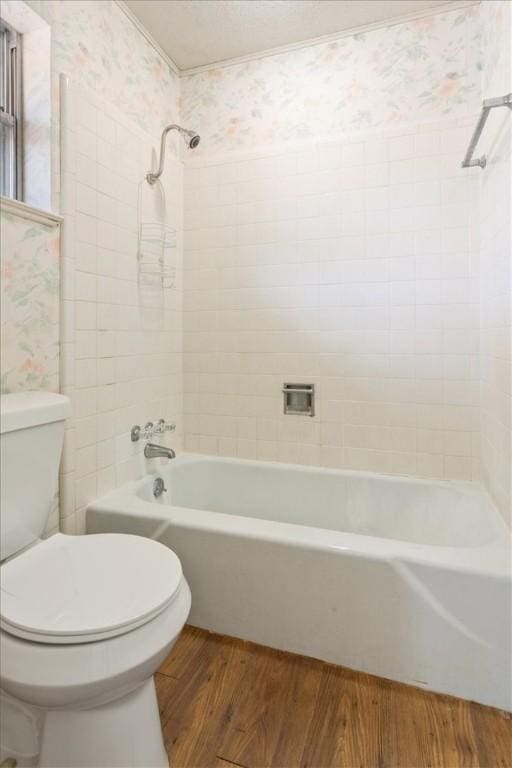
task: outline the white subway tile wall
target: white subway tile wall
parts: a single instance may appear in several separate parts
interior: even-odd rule
[[[510,117],[506,114],[492,148],[492,158],[481,180],[481,301],[481,429],[483,474],[486,484],[507,522],[512,523],[512,329],[512,268],[511,264],[512,244],[511,217],[512,206],[511,189],[511,176],[512,166]]]
[[[487,156],[487,167],[480,177],[481,288],[480,293],[481,325],[481,409],[480,415],[483,479],[507,523],[512,526],[512,266],[512,123],[509,111],[500,109],[491,114],[477,151]],[[490,98],[512,92],[512,4],[489,0],[480,8],[483,36],[483,48],[486,65],[483,72],[482,84],[483,98]]]
[[[73,412],[66,431],[60,490],[61,530],[68,533],[83,533],[86,504],[123,483],[141,476],[159,464],[159,460],[145,461],[142,454],[143,443],[130,441],[130,426],[163,418],[177,423],[177,434],[171,438],[159,434],[159,440],[178,448],[182,440],[182,244],[183,170],[169,144],[163,186],[149,187],[144,178],[153,160],[160,137],[145,134],[112,106],[95,95],[68,82],[63,82],[61,106],[62,156],[62,210],[65,217],[62,254],[62,391],[71,397]],[[153,289],[148,301],[138,282],[138,236],[139,202],[145,221],[164,221],[179,232],[175,255],[177,274],[175,288]]]
[[[461,171],[460,164],[473,124],[453,122],[329,143],[309,143],[253,155],[235,155],[192,161],[185,169],[184,370],[185,447],[190,451],[393,473],[466,480],[479,478],[479,412],[478,170]],[[316,384],[316,417],[284,416],[281,388],[285,381]]]

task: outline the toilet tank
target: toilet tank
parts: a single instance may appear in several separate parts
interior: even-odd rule
[[[58,482],[58,472],[63,442],[65,421],[71,412],[68,398],[62,395],[46,392],[30,391],[0,396],[0,453],[1,475],[0,540],[0,560],[12,555],[38,539],[45,530]]]

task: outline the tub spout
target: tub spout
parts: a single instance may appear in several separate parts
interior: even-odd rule
[[[161,457],[170,459],[174,459],[176,456],[175,452],[173,449],[162,446],[148,442],[145,446],[144,451],[144,456],[149,459],[152,458],[157,458]]]

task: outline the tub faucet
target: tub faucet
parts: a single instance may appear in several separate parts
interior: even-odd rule
[[[163,458],[174,459],[176,456],[175,452],[173,449],[162,446],[149,442],[144,446],[144,455],[147,459],[163,457]]]

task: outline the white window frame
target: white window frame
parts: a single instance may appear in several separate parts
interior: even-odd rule
[[[23,188],[22,171],[23,167],[22,156],[22,113],[21,58],[21,36],[3,20],[0,23],[0,128],[6,139],[5,144],[2,140],[2,151],[0,155],[0,191],[2,195],[15,199],[22,200]]]

